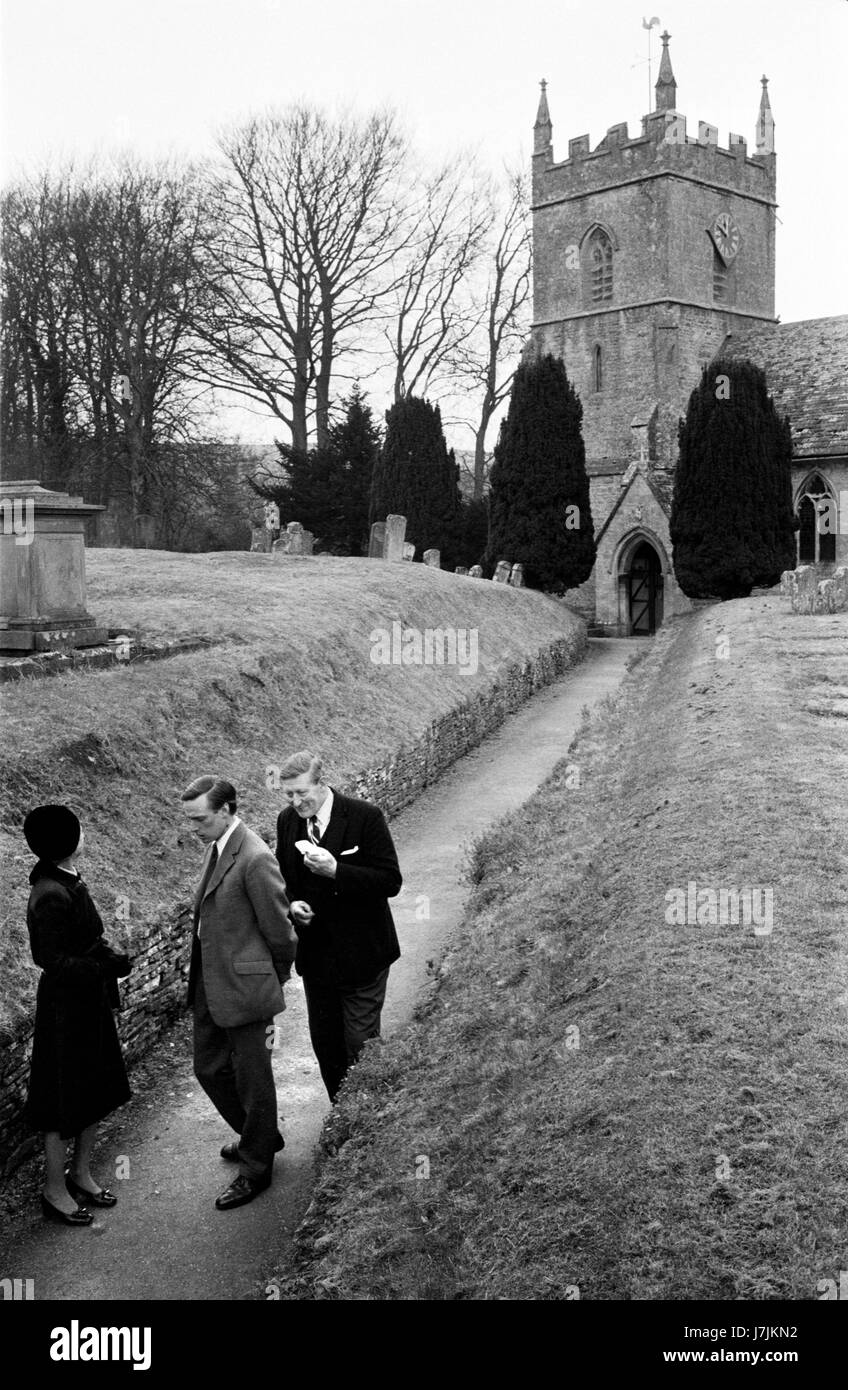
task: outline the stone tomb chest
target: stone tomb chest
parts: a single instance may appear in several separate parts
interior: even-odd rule
[[[0,509],[3,513],[0,541],[0,651],[43,651],[106,644],[108,632],[86,610],[85,568],[85,518],[104,509],[99,506],[85,504],[82,499],[43,488],[34,480],[14,481],[0,483]]]

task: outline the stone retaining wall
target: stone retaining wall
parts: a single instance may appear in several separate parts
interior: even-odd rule
[[[377,766],[365,770],[340,789],[377,803],[390,818],[410,803],[456,761],[501,725],[505,718],[533,694],[562,675],[583,654],[586,638],[582,629],[570,638],[561,638],[509,668],[487,688],[435,720],[419,739],[396,750]],[[190,943],[190,906],[183,902],[164,917],[134,927],[129,948],[134,960],[132,975],[120,985],[124,1007],[118,1015],[118,1028],[128,1063],[141,1057],[184,1006]],[[5,1177],[40,1144],[40,1137],[30,1135],[22,1120],[32,1042],[32,1020],[23,1020],[13,1033],[0,1036],[0,1168]]]

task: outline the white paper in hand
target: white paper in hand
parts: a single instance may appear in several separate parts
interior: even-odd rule
[[[304,855],[313,849],[314,847],[311,841],[306,839],[295,840],[295,848],[299,850]]]

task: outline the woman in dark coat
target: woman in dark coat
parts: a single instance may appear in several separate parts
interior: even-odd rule
[[[28,845],[38,860],[29,877],[32,887],[26,914],[33,959],[42,971],[38,986],[34,1039],[26,1117],[31,1126],[45,1134],[46,1179],[41,1199],[44,1217],[71,1225],[89,1225],[93,1219],[86,1207],[112,1207],[117,1199],[94,1180],[89,1169],[99,1121],[131,1097],[112,1009],[120,1004],[116,981],[129,973],[131,961],[104,943],[102,922],[75,864],[83,853],[84,837],[79,820],[68,807],[51,805],[34,808],[25,819],[24,832]],[[75,1138],[74,1153],[67,1176],[65,1170],[67,1140]]]

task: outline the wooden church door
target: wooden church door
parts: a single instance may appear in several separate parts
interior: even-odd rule
[[[655,632],[658,621],[658,600],[662,592],[663,580],[659,559],[653,547],[647,542],[642,542],[632,557],[629,575],[629,614],[631,635],[649,635]]]

